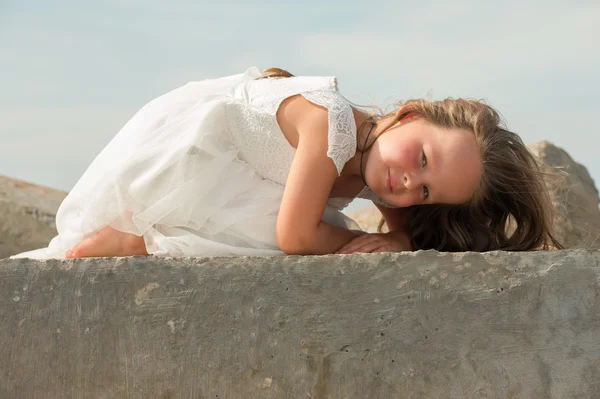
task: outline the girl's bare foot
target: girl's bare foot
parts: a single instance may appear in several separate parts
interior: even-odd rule
[[[128,233],[124,233],[109,226],[107,226],[94,235],[82,241],[71,250],[67,251],[65,258],[96,257],[128,256],[139,255],[149,255],[146,250],[145,244],[143,237]]]

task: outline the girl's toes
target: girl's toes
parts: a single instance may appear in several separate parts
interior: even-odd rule
[[[72,258],[74,257],[73,252],[72,250],[68,250],[65,255],[65,258]]]
[[[94,250],[96,246],[94,238],[85,239],[78,244],[70,251],[73,258],[78,258],[85,257],[94,256]]]

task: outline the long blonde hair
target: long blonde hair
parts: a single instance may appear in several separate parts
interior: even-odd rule
[[[434,249],[448,251],[528,250],[546,249],[550,246],[562,248],[554,233],[555,220],[558,215],[553,205],[547,186],[548,181],[556,185],[562,179],[562,174],[551,170],[532,154],[517,134],[506,129],[497,111],[482,101],[450,98],[440,101],[429,101],[421,99],[410,100],[403,103],[407,110],[399,115],[388,114],[381,117],[389,128],[409,113],[416,113],[432,124],[446,129],[459,128],[467,129],[473,132],[483,160],[483,178],[469,203],[458,205],[437,204],[412,206],[407,209],[407,230],[411,236],[413,249]]]
[[[373,117],[380,123],[386,122],[384,129],[365,147],[356,150],[368,151],[376,139],[410,113],[416,113],[432,124],[446,129],[459,128],[467,129],[473,132],[483,160],[483,178],[469,203],[457,205],[438,204],[418,205],[407,208],[407,231],[411,236],[412,249],[436,249],[442,251],[457,251],[522,250],[545,249],[549,247],[562,248],[554,233],[554,223],[557,215],[547,188],[548,181],[555,184],[564,177],[543,164],[529,150],[518,135],[506,129],[497,111],[482,101],[450,98],[440,101],[431,101],[416,99],[397,104],[395,110],[404,104],[406,111],[399,114],[394,112]],[[278,68],[268,68],[262,78],[282,78],[293,77],[291,73]]]
[[[268,68],[263,71],[264,72],[264,76],[257,78],[257,80],[261,79],[276,78],[285,78],[294,77],[294,75],[287,71],[279,68]]]

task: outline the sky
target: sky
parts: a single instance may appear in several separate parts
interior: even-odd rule
[[[477,0],[435,1],[279,1],[209,2],[194,0],[113,0],[81,1],[53,0],[0,0],[0,174],[67,191],[71,189],[94,158],[135,112],[151,99],[191,81],[240,73],[253,64],[261,68],[280,67],[298,75],[337,76],[341,93],[358,105],[378,105],[389,111],[395,101],[424,97],[431,99],[462,97],[482,99],[499,110],[509,128],[520,134],[527,144],[546,139],[566,150],[576,161],[586,166],[596,182],[600,179],[599,135],[600,93],[600,1],[483,1]]]

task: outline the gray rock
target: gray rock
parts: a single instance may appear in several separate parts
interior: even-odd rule
[[[56,234],[55,221],[56,212],[60,204],[67,194],[61,191],[13,179],[0,175],[0,258],[7,257],[21,252],[46,246]]]
[[[586,168],[572,159],[566,151],[546,141],[542,141],[529,146],[533,153],[550,166],[557,167],[563,167],[567,176],[562,186],[557,189],[550,186],[550,192],[553,197],[554,205],[560,216],[557,221],[557,229],[559,237],[564,244],[566,248],[600,248],[600,210],[598,206],[600,202],[598,191]]]
[[[559,216],[556,225],[557,235],[566,248],[600,248],[600,210],[598,206],[600,202],[599,196],[593,180],[585,167],[572,159],[566,151],[546,141],[542,141],[528,146],[532,152],[548,165],[555,167],[562,167],[567,176],[562,187],[549,187],[555,208]],[[368,206],[349,215],[366,231],[375,232],[380,219],[381,215],[375,206]]]
[[[175,259],[147,257],[35,261],[26,259],[0,261],[0,398],[74,398],[78,397],[121,398],[409,398],[598,398],[600,383],[600,252],[578,250],[520,253],[439,253],[434,251],[394,254],[334,255],[322,257],[218,258]]]
[[[349,212],[348,214],[353,220],[357,222],[361,229],[370,233],[374,233],[377,232],[377,229],[382,216],[376,206],[372,204],[370,204],[354,212]],[[383,225],[384,231],[388,231],[387,225]]]

